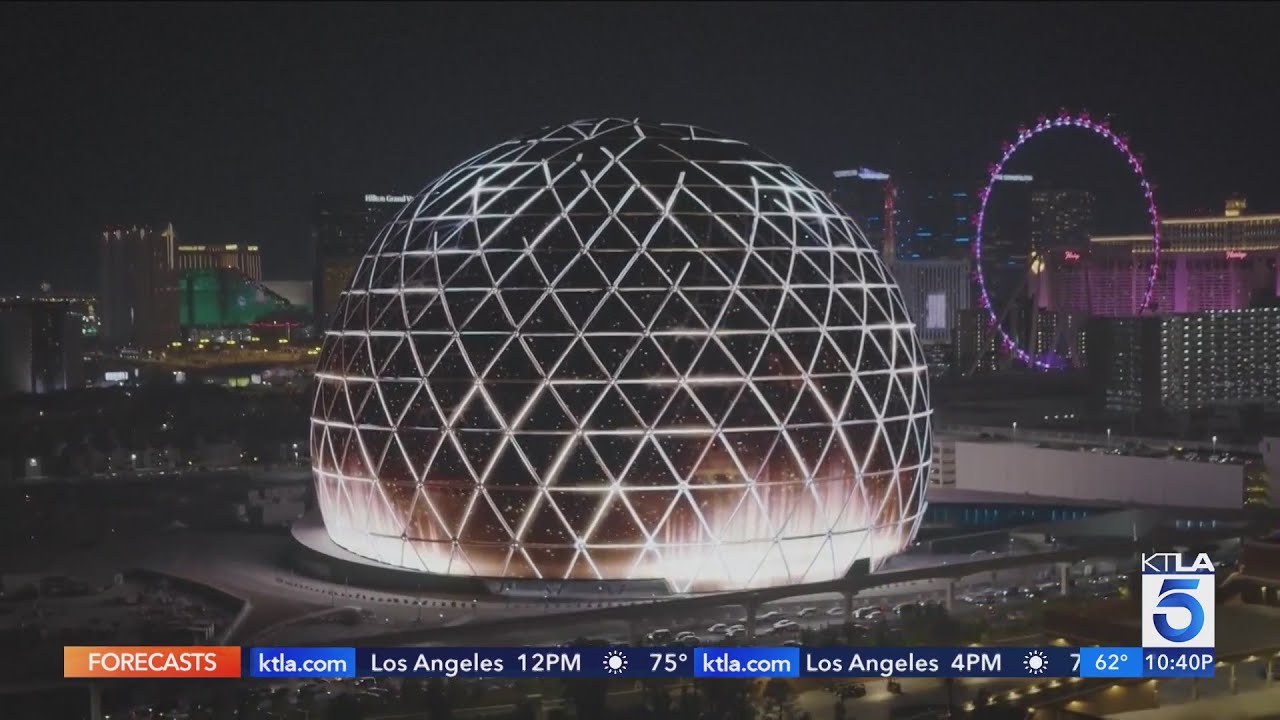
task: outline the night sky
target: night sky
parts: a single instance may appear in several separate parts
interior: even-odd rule
[[[31,291],[44,279],[65,290],[94,290],[95,238],[106,224],[174,224],[185,243],[259,243],[269,278],[302,278],[310,273],[308,213],[314,191],[413,192],[465,157],[525,130],[582,117],[621,116],[698,124],[753,143],[824,185],[832,169],[864,163],[943,179],[970,190],[1017,126],[1063,107],[1109,115],[1144,154],[1166,215],[1214,208],[1232,191],[1248,195],[1251,209],[1280,212],[1277,127],[1279,58],[1273,35],[1280,18],[1276,6],[1215,4],[1192,7],[1153,4],[1052,7],[1045,4],[960,5],[640,4],[343,6],[327,3],[304,5],[0,5],[0,176],[3,219],[0,292]]]

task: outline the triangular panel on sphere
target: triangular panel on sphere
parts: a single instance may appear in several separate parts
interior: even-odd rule
[[[629,383],[618,385],[626,399],[646,426],[654,426],[658,424],[658,419],[664,408],[677,389],[677,385],[673,383]]]
[[[466,333],[476,332],[487,333],[503,333],[508,332],[513,328],[512,321],[507,316],[503,304],[499,301],[497,293],[488,293],[461,327],[461,332]]]
[[[676,476],[661,453],[657,449],[651,440],[646,440],[622,479],[623,484],[629,488],[636,487],[640,488],[649,487],[675,487],[680,481]]]
[[[575,339],[570,335],[526,335],[523,339],[527,345],[540,366],[543,374],[549,374]]]
[[[424,489],[426,496],[449,537],[455,539],[466,518],[468,510],[474,498],[475,493],[472,488],[457,486],[432,486]]]
[[[777,485],[759,485],[754,489],[774,533],[788,536],[787,524],[802,502],[811,507],[810,492],[801,482]]]
[[[711,435],[703,434],[681,433],[674,433],[654,436],[669,464],[675,469],[676,476],[687,483],[698,466],[704,452],[712,439]]]
[[[599,433],[587,435],[586,440],[594,449],[607,470],[617,479],[621,477],[625,469],[631,460],[643,439],[643,435],[627,433]]]
[[[617,387],[613,386],[606,389],[599,403],[595,408],[591,416],[589,425],[593,428],[599,428],[611,430],[630,430],[634,431],[644,427],[644,423],[638,418],[628,402]]]
[[[625,493],[613,492],[606,496],[600,509],[600,514],[586,541],[589,545],[619,545],[628,544],[643,545],[646,538],[644,532],[625,499]]]
[[[510,489],[506,487],[487,487],[484,491],[487,495],[496,513],[510,531],[510,536],[514,537],[520,527],[537,491],[529,489]]]
[[[673,398],[661,415],[658,425],[664,429],[683,429],[690,430],[711,428],[713,424],[692,396],[687,388],[679,387],[676,391]]]
[[[679,493],[668,512],[667,518],[654,536],[660,545],[671,546],[712,544],[714,542],[688,493]]]
[[[575,538],[552,503],[544,497],[535,503],[526,522],[524,533],[521,539],[526,546],[539,545],[553,545],[567,547],[573,547],[575,543]],[[540,565],[540,569],[547,570]]]
[[[465,521],[459,533],[461,542],[492,544],[505,542],[510,538],[507,530],[500,520],[497,513],[486,497],[479,495],[471,504]]]
[[[624,491],[628,502],[632,509],[642,528],[647,533],[651,535],[658,531],[667,512],[674,502],[679,492],[676,488],[658,490],[650,489],[628,489]]]
[[[585,380],[605,381],[609,379],[609,375],[600,365],[584,344],[584,340],[578,340],[569,349],[555,371],[555,377],[559,379],[587,381]]]
[[[600,465],[590,447],[580,439],[575,438],[568,441],[572,444],[567,453],[562,454],[562,459],[554,475],[548,478],[548,484],[555,487],[592,488],[607,488],[610,484],[607,473]]]
[[[578,542],[584,540],[586,532],[598,513],[605,496],[602,492],[574,490],[560,490],[552,489],[548,493],[551,501],[555,506],[574,538],[572,542]]]

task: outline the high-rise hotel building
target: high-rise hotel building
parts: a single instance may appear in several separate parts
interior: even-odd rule
[[[235,243],[214,245],[177,245],[175,254],[176,270],[181,273],[192,270],[236,270],[256,282],[261,282],[263,277],[261,257],[259,246]]]
[[[83,387],[83,326],[79,315],[72,310],[72,302],[42,298],[0,299],[0,395],[11,393],[45,393]]]
[[[1164,219],[1161,226],[1162,244],[1158,278],[1149,312],[1155,314],[1180,314],[1244,309],[1280,295],[1280,214],[1244,215],[1242,201],[1232,201],[1223,216]],[[1051,254],[1044,274],[1041,306],[1054,311],[1104,317],[1137,317],[1147,286],[1153,251],[1151,235],[1093,236],[1086,252],[1065,250]]]
[[[945,260],[897,260],[888,261],[888,268],[902,291],[905,305],[922,342],[927,345],[954,342],[953,333],[957,332],[960,313],[970,308],[973,292],[971,264],[967,259]]]
[[[179,338],[178,278],[175,266],[176,257],[174,228],[170,225],[161,230],[136,226],[127,229],[122,227],[110,228],[102,232],[100,244],[101,262],[100,290],[101,294],[102,337],[108,344],[143,349],[159,348]]]
[[[376,234],[412,197],[408,195],[367,193],[363,194],[316,194],[314,198],[311,232],[315,250],[311,291],[317,332],[322,333],[327,329],[330,317],[337,306],[340,295],[350,283]]]
[[[1138,318],[1096,318],[1090,326],[1090,346],[1095,352],[1089,363],[1107,411],[1123,413],[1181,413],[1201,408],[1255,404],[1277,406],[1280,398],[1280,305],[1244,309]]]

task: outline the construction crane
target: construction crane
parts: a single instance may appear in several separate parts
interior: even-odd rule
[[[884,232],[882,253],[886,261],[891,262],[896,259],[895,211],[896,189],[890,174],[863,167],[854,169],[838,170],[833,173],[835,178],[844,179],[853,178],[863,180],[883,183],[884,203],[883,219]]]

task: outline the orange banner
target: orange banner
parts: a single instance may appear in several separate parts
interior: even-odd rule
[[[237,678],[241,676],[241,648],[220,646],[201,647],[197,646],[64,646],[64,678]]]

